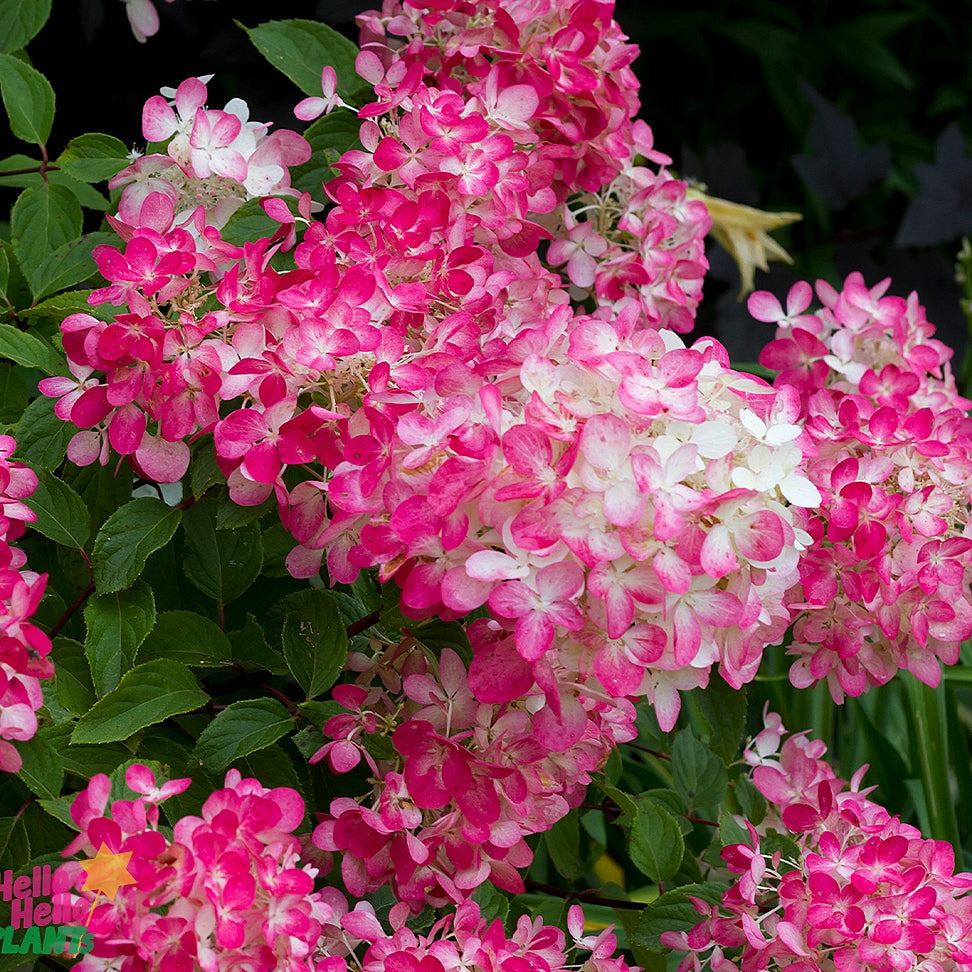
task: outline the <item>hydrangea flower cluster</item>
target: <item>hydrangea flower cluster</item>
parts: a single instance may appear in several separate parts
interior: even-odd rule
[[[36,515],[24,502],[37,488],[37,476],[32,470],[10,458],[17,446],[11,436],[0,436],[0,771],[19,772],[23,761],[13,742],[31,739],[37,731],[36,711],[43,705],[43,697],[39,680],[53,676],[53,667],[48,657],[51,646],[49,638],[30,621],[45,591],[47,577],[25,568],[26,557],[23,551],[10,544],[23,535],[27,523],[35,521]]]
[[[199,969],[209,972],[231,968],[311,970],[332,968],[317,964],[324,955],[345,955],[349,947],[337,922],[348,907],[340,892],[327,888],[314,892],[315,867],[299,862],[303,846],[293,833],[304,821],[304,802],[296,791],[281,787],[269,789],[233,770],[227,771],[224,789],[216,791],[205,801],[200,817],[186,816],[176,821],[170,839],[159,828],[159,803],[187,789],[192,780],[184,779],[158,783],[152,769],[136,763],[125,770],[125,783],[136,797],[112,799],[112,781],[98,773],[72,803],[70,815],[81,832],[64,851],[67,856],[82,851],[91,856],[103,845],[112,853],[132,852],[126,868],[137,883],[120,888],[112,900],[98,898],[87,924],[95,945],[74,967],[82,972],[110,969],[131,972],[159,968],[168,970]],[[81,885],[85,873],[75,861],[62,864],[56,880]]]
[[[152,227],[155,219],[142,210],[150,196],[159,193],[172,204],[171,217],[181,223],[202,206],[207,224],[221,228],[246,200],[270,196],[299,196],[289,185],[289,167],[309,160],[311,151],[305,138],[285,128],[270,132],[270,124],[250,121],[248,105],[240,98],[231,99],[221,110],[207,108],[209,76],[185,79],[176,89],[163,88],[161,94],[150,97],[143,108],[142,131],[148,142],[166,143],[166,154],[143,155],[109,181],[110,188],[124,187],[120,197],[118,217],[125,225],[113,224],[126,241],[133,228]],[[149,203],[150,210],[164,204],[153,198]]]
[[[889,279],[868,289],[860,273],[852,273],[839,291],[820,281],[815,289],[823,307],[811,312],[812,289],[800,282],[790,290],[785,309],[770,293],[753,293],[748,306],[757,319],[778,324],[777,337],[762,351],[761,363],[779,372],[775,385],[795,389],[802,399],[798,418],[815,452],[805,468],[824,498],[807,525],[813,541],[799,562],[800,581],[786,596],[795,624],[791,653],[797,656],[789,677],[798,688],[826,679],[835,701],[888,681],[898,669],[907,669],[927,684],[938,684],[941,663],[955,664],[961,642],[972,635],[972,533],[968,516],[972,499],[972,403],[959,395],[948,364],[952,351],[936,338],[915,293],[905,299],[887,294]]]
[[[562,641],[562,665],[617,695],[648,695],[668,728],[678,715],[678,689],[704,685],[714,664],[734,686],[752,678],[765,645],[780,640],[787,616],[781,602],[806,541],[797,507],[815,506],[820,495],[802,474],[796,399],[730,369],[725,351],[710,339],[688,349],[674,332],[690,329],[704,264],[705,205],[685,200],[686,185],[638,160],[661,162],[646,126],[632,121],[637,104],[628,48],[604,4],[472,4],[456,0],[425,12],[410,4],[362,18],[364,47],[357,64],[379,99],[362,109],[361,148],[344,153],[324,190],[332,204],[322,223],[313,220],[308,196],[294,214],[280,198],[263,202],[281,228],[272,236],[236,248],[220,239],[221,210],[200,205],[200,186],[165,177],[172,171],[245,189],[255,159],[241,143],[255,137],[243,110],[211,112],[199,78],[148,102],[143,118],[146,138],[170,138],[158,187],[142,160],[122,175],[124,253],[108,246],[95,254],[109,284],[90,299],[128,306],[109,323],[76,313],[61,325],[73,377],[41,382],[61,417],[78,425],[68,456],[82,466],[118,452],[153,481],[177,481],[190,460],[187,438],[210,431],[234,500],[249,505],[275,495],[285,524],[298,542],[287,563],[297,577],[315,574],[326,554],[330,581],[352,581],[362,567],[375,567],[401,585],[403,608],[415,616],[457,617],[482,604],[513,631],[518,654],[534,666]],[[300,103],[301,118],[338,107],[332,70],[323,70],[322,97]],[[293,252],[294,269],[275,270],[273,257],[296,242],[297,226],[306,226]],[[567,283],[540,260],[537,245],[545,238],[549,264],[566,263]],[[275,151],[274,178],[301,154]],[[262,188],[284,192],[284,176]]]
[[[136,883],[120,887],[112,900],[96,899],[87,925],[94,945],[73,967],[81,972],[131,972],[199,970],[221,972],[244,968],[258,972],[376,972],[387,969],[439,972],[461,968],[476,972],[519,972],[528,967],[560,972],[630,972],[623,959],[612,957],[617,943],[609,928],[596,936],[584,936],[582,910],[574,905],[569,916],[570,945],[561,930],[523,916],[509,938],[498,920],[488,923],[471,900],[420,936],[404,926],[411,909],[401,903],[390,909],[391,935],[384,930],[370,903],[361,901],[350,911],[345,897],[334,888],[313,889],[317,868],[300,857],[312,858],[294,832],[304,821],[304,803],[296,791],[283,787],[269,789],[231,769],[226,774],[225,787],[208,797],[199,817],[185,816],[175,822],[170,840],[159,828],[159,803],[186,790],[191,780],[158,781],[152,769],[136,762],[125,769],[124,782],[134,798],[112,799],[112,781],[96,774],[71,805],[71,816],[81,833],[63,852],[92,854],[103,845],[113,853],[131,852],[126,867]],[[54,877],[57,888],[81,883],[84,873],[76,860],[63,864]]]
[[[635,738],[633,707],[628,701],[593,696],[586,687],[570,683],[568,674],[551,670],[546,692],[534,684],[532,673],[509,646],[496,639],[488,621],[479,620],[469,630],[477,654],[469,671],[454,650],[443,649],[437,661],[411,639],[369,655],[352,653],[348,667],[359,674],[354,682],[338,685],[332,694],[349,712],[329,718],[323,731],[330,740],[311,757],[311,763],[324,759],[339,774],[366,763],[372,787],[367,796],[335,798],[313,834],[314,845],[329,853],[341,852],[341,877],[350,894],[360,897],[386,886],[418,912],[427,904],[438,907],[462,903],[485,880],[516,894],[525,890],[518,870],[530,864],[533,856],[523,837],[545,831],[582,800],[591,776],[619,743]]]
[[[639,108],[638,82],[630,67],[637,53],[612,19],[613,5],[585,0],[521,0],[512,4],[463,0],[431,5],[385,0],[381,11],[359,15],[362,48],[357,71],[374,85],[378,100],[362,109],[362,116],[390,115],[403,146],[386,136],[375,150],[380,168],[396,168],[409,186],[437,169],[461,174],[459,184],[481,181],[496,186],[496,199],[473,207],[514,253],[533,252],[539,237],[551,239],[546,258],[551,266],[565,265],[573,298],[617,310],[631,302],[637,305],[640,325],[690,331],[707,266],[701,241],[710,223],[706,205],[687,199],[687,186],[663,169],[672,159],[654,149],[650,128],[634,117]],[[452,104],[462,121],[444,146],[441,121],[429,123],[439,105]],[[495,184],[490,166],[509,139],[515,147],[513,166],[500,167]],[[524,192],[528,209],[510,209],[512,194]],[[477,115],[489,123],[491,134],[478,146],[472,133],[487,130]],[[456,156],[444,159],[438,154],[445,147]],[[467,102],[464,109],[454,100],[457,94]],[[663,166],[657,172],[646,161]]]
[[[345,916],[345,924],[364,940],[371,942],[359,966],[349,960],[346,967],[357,972],[384,972],[389,969],[404,972],[450,972],[461,969],[470,972],[522,972],[527,969],[548,972],[638,972],[619,957],[614,957],[617,942],[610,926],[597,935],[585,935],[582,909],[576,905],[569,907],[567,924],[570,941],[558,927],[543,924],[542,919],[521,916],[512,935],[508,937],[499,919],[489,922],[482,918],[479,905],[467,900],[450,915],[434,924],[427,934],[418,935],[401,924],[388,936],[364,905]],[[393,919],[402,920],[404,916],[393,909]],[[344,972],[345,966],[334,965],[334,972]]]
[[[801,972],[901,972],[907,968],[951,972],[972,967],[972,873],[954,873],[954,854],[948,842],[923,839],[920,832],[869,799],[861,784],[865,766],[848,783],[837,778],[823,758],[826,746],[801,734],[790,736],[779,746],[785,730],[775,712],[766,714],[764,728],[743,755],[753,768],[752,781],[769,803],[769,814],[756,826],[748,822],[749,842],[724,847],[723,858],[735,878],[717,906],[694,898],[694,905],[705,918],[688,932],[662,934],[664,944],[689,952],[679,970],[789,969]],[[770,846],[774,832],[791,837],[799,854],[794,859]]]

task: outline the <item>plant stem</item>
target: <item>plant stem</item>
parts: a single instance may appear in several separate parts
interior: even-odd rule
[[[95,590],[95,585],[93,580],[88,585],[55,623],[47,633],[49,638],[53,639],[60,631],[76,611]]]
[[[380,610],[376,610],[348,625],[346,629],[347,638],[350,638],[366,630],[378,622],[381,614]]]

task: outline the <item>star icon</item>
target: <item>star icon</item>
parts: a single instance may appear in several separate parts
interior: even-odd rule
[[[127,866],[132,852],[114,853],[110,851],[106,844],[102,843],[95,857],[87,861],[81,861],[80,866],[88,873],[82,891],[92,890],[103,893],[112,901],[119,887],[136,883],[136,879],[129,873]]]

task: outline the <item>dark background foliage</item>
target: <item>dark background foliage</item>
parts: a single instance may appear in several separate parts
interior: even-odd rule
[[[747,0],[717,3],[696,0],[660,5],[618,0],[616,17],[641,53],[634,67],[642,83],[642,115],[654,129],[657,147],[671,155],[678,174],[703,182],[712,194],[765,209],[800,211],[804,220],[775,234],[796,258],[793,267],[772,263],[770,273],[757,273],[757,286],[782,294],[797,278],[839,280],[859,268],[870,285],[891,274],[893,293],[918,292],[940,334],[962,355],[966,341],[953,263],[963,235],[972,232],[972,162],[965,135],[972,73],[969,0],[950,8],[921,0],[794,4],[780,0]],[[211,91],[214,105],[236,95],[249,101],[252,117],[299,129],[291,111],[298,94],[285,77],[269,70],[238,25],[294,17],[319,18],[355,40],[354,14],[373,5],[369,0],[277,0],[271,5],[253,0],[158,0],[162,29],[144,45],[134,41],[119,0],[58,0],[51,20],[31,49],[39,68],[51,80],[58,98],[52,153],[81,131],[100,130],[140,146],[140,109],[146,97],[193,74],[214,73]],[[729,256],[714,244],[699,329],[719,336],[736,359],[754,360],[769,331],[753,323],[738,299],[738,274]]]

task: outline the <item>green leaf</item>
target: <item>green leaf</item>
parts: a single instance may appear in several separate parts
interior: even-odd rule
[[[70,547],[83,548],[90,534],[90,515],[85,502],[70,486],[51,475],[41,475],[34,493],[23,501],[35,512],[37,518],[32,525],[38,532],[59,544]]]
[[[27,407],[29,400],[29,395],[22,371],[18,366],[9,362],[4,365],[0,364],[0,423],[12,426],[16,426]]]
[[[337,679],[347,659],[348,642],[345,626],[338,607],[328,591],[318,590],[306,590],[285,598],[277,608],[284,606],[287,612],[282,631],[282,648],[290,671],[309,699],[318,696],[331,687]]]
[[[280,228],[280,223],[268,216],[260,204],[260,200],[254,199],[246,202],[233,215],[221,232],[221,239],[233,245],[242,246],[252,240],[269,237]]]
[[[98,133],[86,133],[71,140],[55,162],[59,167],[81,181],[92,183],[109,179],[130,163],[129,153],[124,143],[115,137]]]
[[[86,313],[98,319],[107,321],[113,319],[115,309],[110,305],[91,306],[86,298],[94,291],[81,289],[55,295],[43,300],[31,307],[18,312],[19,316],[26,319],[47,318],[60,322],[67,316],[74,313]]]
[[[580,835],[577,810],[573,808],[568,814],[560,819],[544,835],[544,841],[554,867],[566,880],[574,880],[581,876],[585,862],[581,859],[580,846]]]
[[[312,155],[308,161],[290,170],[292,186],[301,191],[318,193],[322,183],[328,180],[333,173],[329,165],[349,149],[360,147],[359,132],[361,123],[354,112],[344,110],[336,110],[317,119],[302,133],[311,145]]]
[[[141,581],[127,590],[90,598],[83,611],[87,627],[85,649],[95,689],[100,696],[116,688],[122,676],[132,668],[139,647],[154,627],[156,616],[154,597],[151,589]]]
[[[85,653],[84,645],[73,639],[61,636],[54,638],[50,657],[54,665],[55,672],[54,676],[58,700],[64,708],[79,715],[89,710],[96,700],[89,666]]]
[[[645,801],[640,804],[629,834],[629,853],[632,863],[655,882],[662,882],[674,876],[679,869],[684,852],[684,841],[675,817],[656,803]]]
[[[183,519],[186,545],[183,568],[186,577],[197,589],[221,605],[227,604],[239,597],[250,587],[260,574],[263,563],[263,547],[259,524],[253,523],[230,530],[218,530],[216,525],[217,511],[217,500],[207,498],[188,508]]]
[[[767,804],[765,799],[748,777],[741,777],[734,782],[733,792],[745,819],[757,826],[762,822],[767,811]]]
[[[139,730],[162,721],[166,718],[198,708],[208,701],[209,697],[199,686],[195,678],[186,666],[168,659],[157,659],[138,666],[125,674],[117,688],[103,697],[80,719],[72,737],[73,743],[102,743],[124,740]]]
[[[139,662],[157,658],[167,658],[178,661],[187,666],[226,666],[232,663],[232,651],[229,639],[223,630],[212,621],[195,612],[182,610],[158,613],[154,627],[140,648],[138,655]]]
[[[505,924],[509,911],[510,899],[490,882],[486,881],[479,885],[470,897],[478,904],[481,919],[490,924],[497,919]]]
[[[97,745],[69,745],[60,750],[60,754],[65,770],[83,779],[89,779],[100,772],[109,775],[120,765],[131,759],[131,752],[120,743],[102,743]]]
[[[22,816],[0,818],[0,868],[19,871],[31,857],[30,844],[25,820]]]
[[[671,758],[674,789],[685,798],[690,808],[719,804],[725,795],[728,782],[728,774],[724,762],[687,730],[682,730],[675,735]]]
[[[622,812],[632,820],[636,817],[638,810],[638,803],[633,796],[622,791],[616,787],[600,781],[596,781],[598,788],[616,804]]]
[[[695,909],[688,896],[698,898],[712,905],[718,905],[729,885],[712,882],[685,885],[660,895],[642,913],[634,932],[628,934],[631,943],[655,950],[665,948],[660,941],[660,935],[667,931],[687,931],[699,923],[702,917]]]
[[[87,234],[63,244],[47,257],[40,265],[35,268],[30,277],[30,288],[35,300],[39,300],[57,291],[66,289],[87,280],[97,272],[97,266],[92,254],[96,246],[116,242],[118,238],[111,234],[98,232]],[[85,312],[92,312],[88,306]]]
[[[202,731],[193,754],[209,769],[219,773],[225,770],[233,761],[270,745],[294,728],[294,721],[282,704],[275,699],[239,700],[217,714],[216,718]]]
[[[248,671],[262,670],[277,674],[285,674],[289,671],[286,662],[282,655],[268,645],[263,629],[253,615],[248,613],[244,627],[230,632],[229,636],[233,651],[233,662]]]
[[[22,331],[12,325],[0,323],[0,358],[6,358],[26,367],[36,368],[48,375],[60,374],[67,370],[64,358],[50,343],[32,333]]]
[[[67,173],[54,168],[48,168],[42,172],[43,164],[41,160],[22,154],[16,154],[0,160],[0,173],[5,172],[9,174],[0,174],[0,186],[40,189],[52,185],[67,189],[75,196],[82,206],[102,213],[106,211],[109,205],[109,199],[89,184],[79,181]],[[11,174],[11,170],[25,170]]]
[[[337,92],[346,99],[362,83],[354,67],[358,49],[355,44],[333,29],[322,23],[309,20],[293,19],[282,21],[271,21],[252,28],[244,28],[252,43],[270,63],[293,81],[306,95],[321,96],[321,73],[324,66],[330,65],[335,69],[338,81]]]
[[[0,245],[0,294],[6,295],[10,276],[10,264],[4,247]]]
[[[53,121],[55,102],[54,91],[45,77],[31,66],[8,53],[0,53],[0,89],[13,134],[20,140],[43,146],[49,137]]]
[[[182,518],[182,511],[152,497],[138,497],[125,504],[107,519],[96,537],[93,550],[92,563],[96,587],[100,593],[109,593],[128,588],[139,576],[149,555],[170,541]]]
[[[78,430],[75,426],[62,420],[54,413],[55,399],[40,395],[26,409],[18,425],[16,434],[17,446],[17,456],[25,461],[37,471],[54,469],[63,460],[70,440]]]
[[[28,280],[60,246],[76,240],[80,236],[82,228],[82,208],[77,198],[67,187],[46,183],[43,187],[25,189],[18,197],[11,212],[11,239],[15,254],[25,275]]]
[[[735,760],[740,750],[746,725],[747,709],[747,693],[745,685],[735,690],[721,678],[711,678],[707,688],[693,691],[690,697],[697,703],[710,730],[708,745],[727,765]]]
[[[29,42],[41,29],[48,20],[51,9],[51,0],[0,0],[0,22],[3,26],[0,36],[0,52],[7,53],[14,52],[26,47]]]
[[[719,840],[723,846],[741,843],[749,844],[750,836],[747,830],[742,827],[731,814],[725,813],[720,817],[719,824]]]
[[[64,779],[64,770],[58,754],[47,739],[40,733],[28,740],[18,741],[17,748],[23,760],[23,765],[18,775],[36,796],[48,799],[56,798],[60,794]]]

